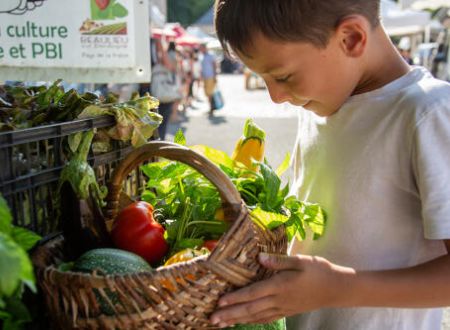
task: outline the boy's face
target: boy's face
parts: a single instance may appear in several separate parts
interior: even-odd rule
[[[336,112],[352,93],[356,87],[360,78],[356,60],[345,53],[337,36],[332,36],[326,48],[318,48],[310,43],[302,42],[282,42],[269,39],[261,34],[256,34],[247,50],[246,55],[239,52],[236,52],[245,65],[262,77],[265,81],[272,100],[276,103],[288,102],[314,112],[320,116],[329,116]]]

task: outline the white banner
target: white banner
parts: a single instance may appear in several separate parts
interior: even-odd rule
[[[39,80],[62,78],[66,80],[82,82],[133,82],[150,81],[150,71],[148,1],[138,0],[0,0],[0,80],[21,80],[32,77]]]

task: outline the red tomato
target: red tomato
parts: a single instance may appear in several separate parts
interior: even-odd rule
[[[100,10],[104,10],[104,9],[109,6],[110,0],[95,0],[96,3]]]
[[[203,247],[207,248],[210,252],[211,251],[217,246],[218,240],[206,240],[203,245]]]
[[[168,251],[169,247],[164,238],[164,228],[157,222],[153,219],[153,207],[149,203],[140,201],[132,204],[124,208],[118,215],[114,221],[111,233],[112,240],[117,247],[138,254],[151,264],[156,264],[163,258]]]

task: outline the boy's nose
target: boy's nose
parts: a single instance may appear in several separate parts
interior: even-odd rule
[[[279,104],[283,103],[288,102],[292,99],[289,93],[283,88],[279,86],[278,87],[276,83],[274,84],[268,84],[266,81],[266,85],[269,92],[271,98],[273,102]]]

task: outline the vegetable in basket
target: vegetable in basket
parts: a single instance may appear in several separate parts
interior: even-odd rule
[[[115,219],[113,225],[111,232],[111,236],[114,243],[117,247],[135,253],[143,258],[152,265],[158,264],[163,258],[169,250],[169,246],[164,237],[165,230],[154,218],[153,214],[154,210],[152,205],[144,201],[140,201],[131,204],[121,210]]]
[[[70,271],[87,273],[95,273],[99,275],[119,275],[143,272],[151,272],[152,268],[143,258],[133,253],[117,249],[108,248],[92,249],[85,253],[76,260],[70,270]],[[96,288],[93,291],[100,305],[101,311],[107,315],[114,315],[115,313],[113,307],[119,303],[119,297],[117,292],[106,289],[103,295]]]
[[[205,248],[198,249],[200,250],[188,248],[178,252],[172,256],[165,262],[164,266],[166,266],[174,264],[191,260],[199,256],[205,255],[209,255],[210,251],[210,250],[206,248]]]
[[[258,170],[258,162],[262,162],[264,158],[265,140],[265,132],[257,125],[256,125],[252,119],[247,119],[244,126],[243,136],[239,139],[234,150],[233,154],[231,158],[237,162],[244,164],[248,169],[254,170]]]
[[[203,243],[203,247],[209,249],[207,250],[211,251],[217,246],[218,242],[218,240],[207,240]]]
[[[99,274],[106,275],[116,275],[140,272],[147,272],[152,271],[152,267],[142,258],[134,253],[118,249],[110,248],[100,248],[91,250],[85,253],[75,261],[71,269],[72,271],[85,272],[90,273],[95,271]]]

